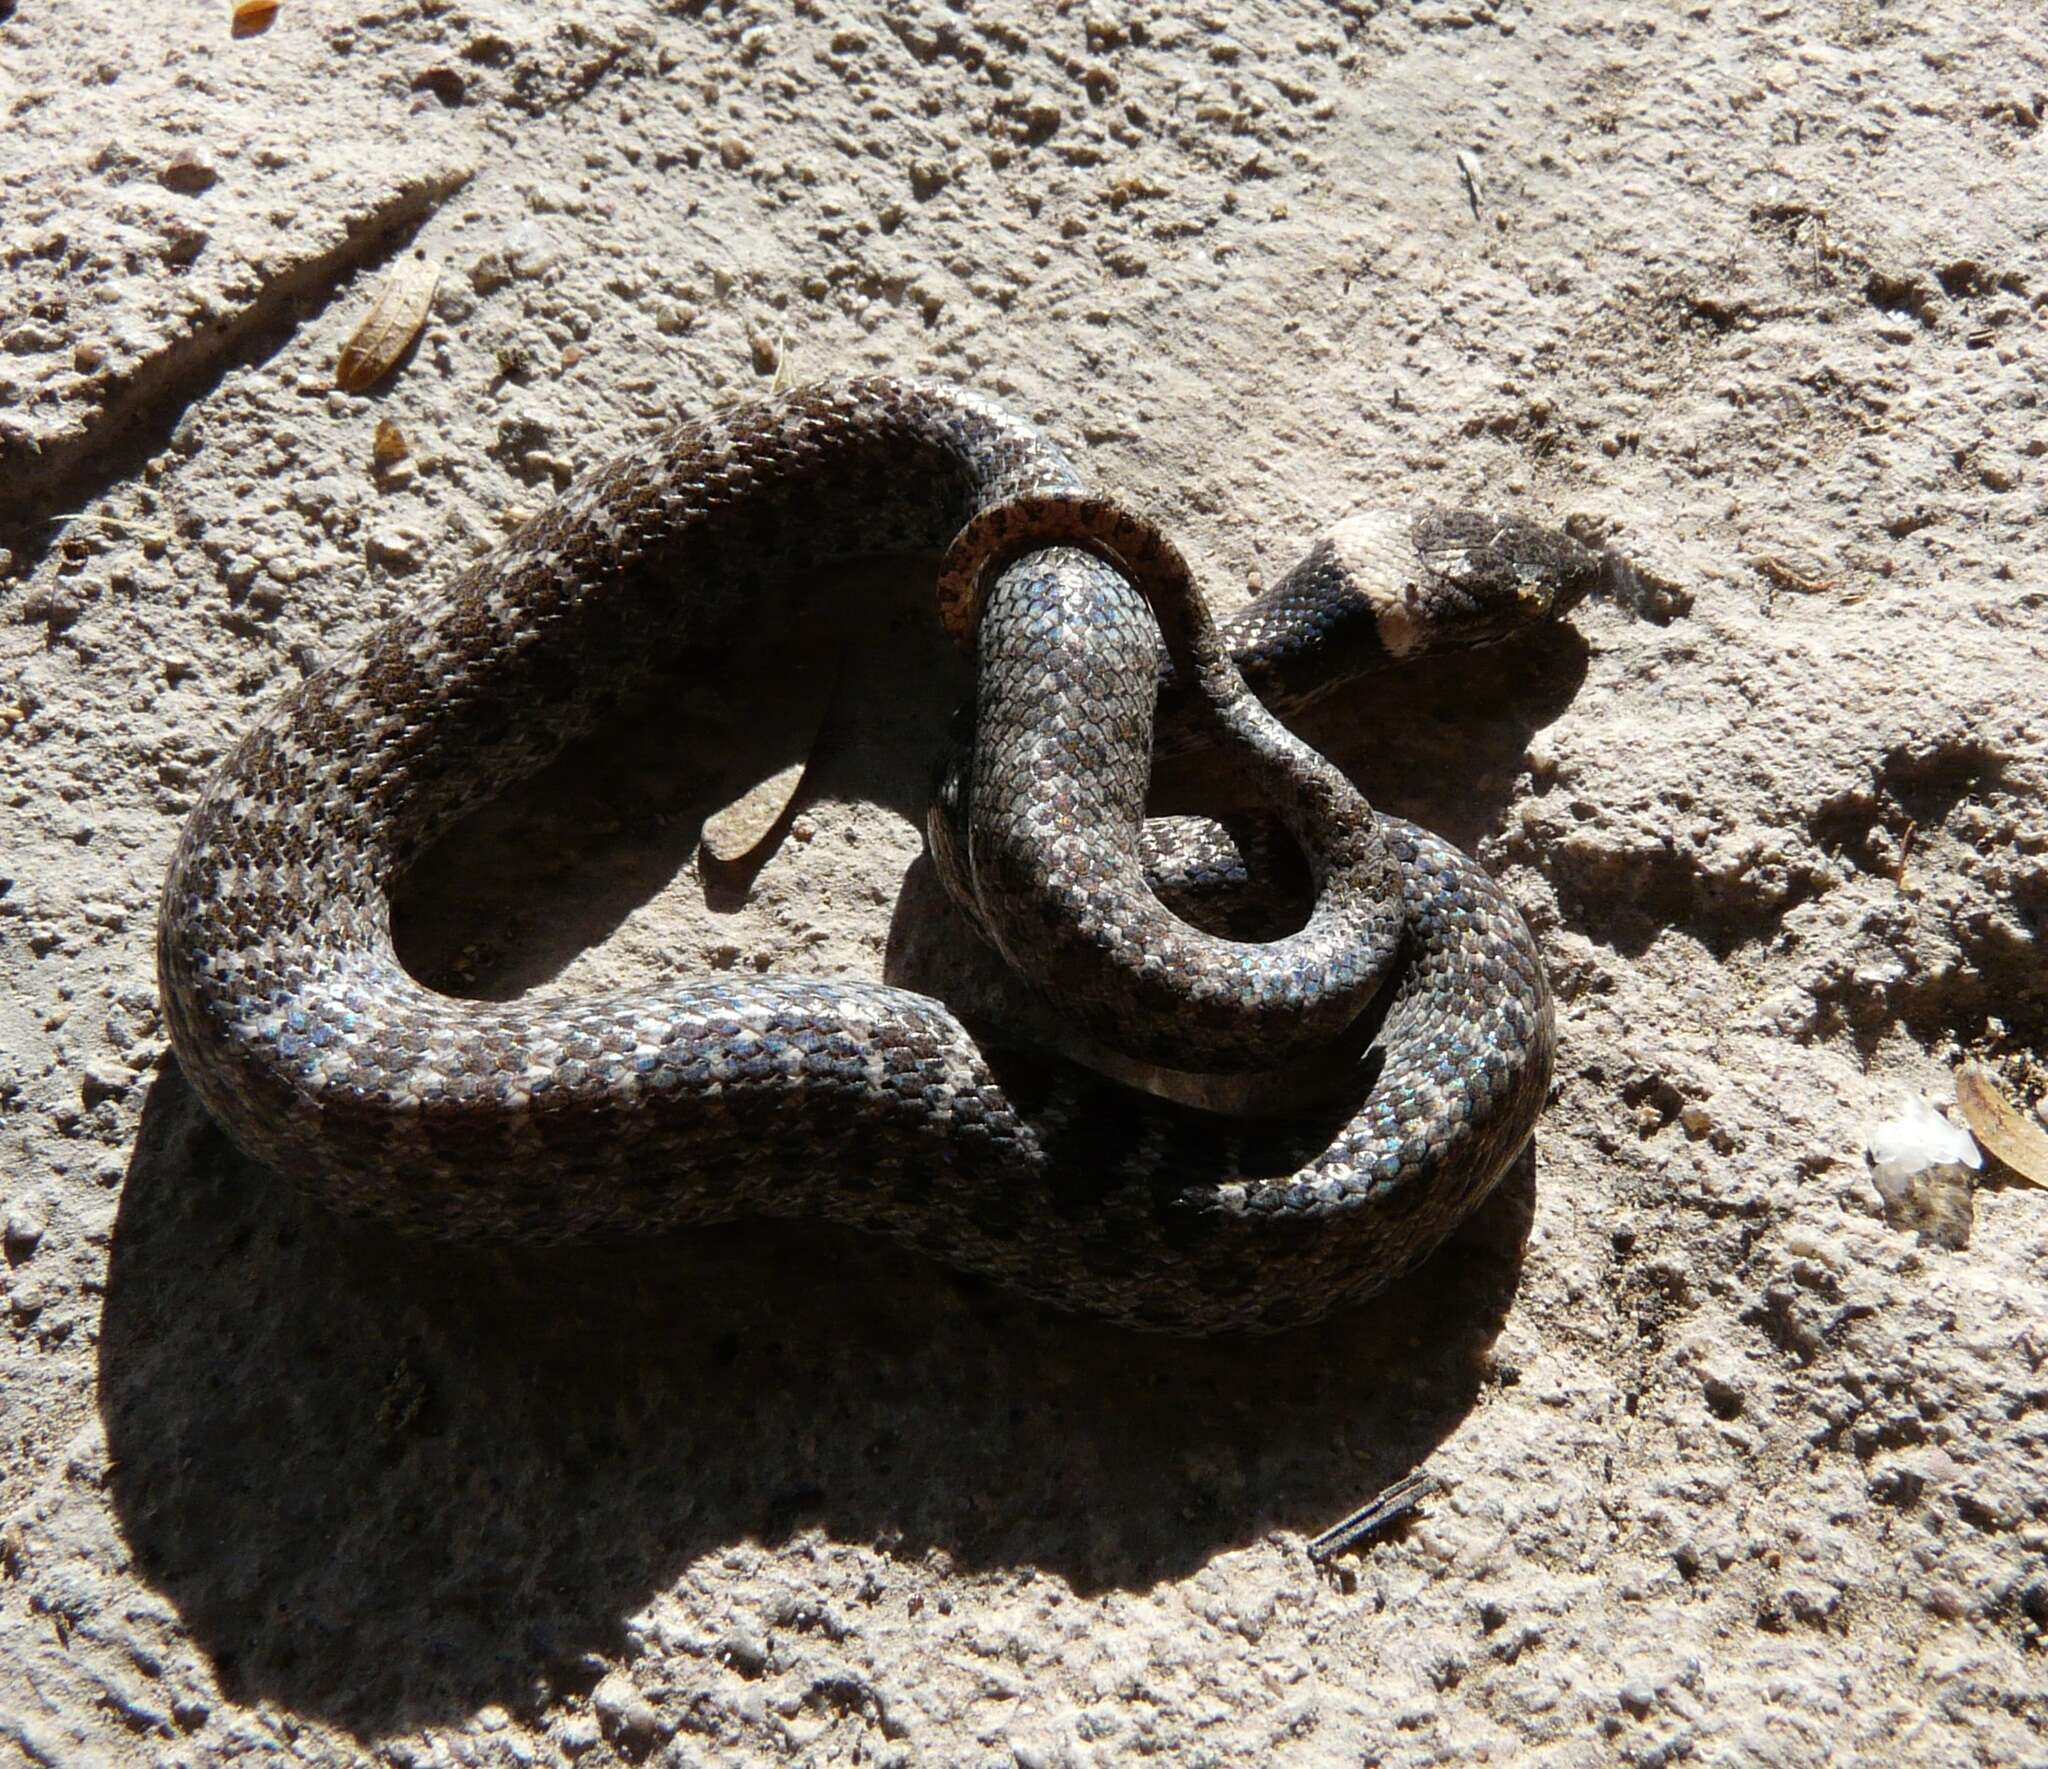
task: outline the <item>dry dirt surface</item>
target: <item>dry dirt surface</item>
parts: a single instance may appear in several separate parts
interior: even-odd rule
[[[1963,1248],[1887,1221],[1861,1151],[1905,1091],[1945,1100],[1967,1055],[2031,1108],[2048,1014],[2048,594],[2040,534],[2048,472],[2048,68],[2038,3],[1231,4],[282,2],[267,29],[232,33],[226,0],[0,1],[0,1763],[71,1764],[2012,1764],[2048,1762],[2048,1195],[1987,1167]],[[1558,992],[1562,1058],[1532,1164],[1449,1250],[1378,1306],[1275,1342],[1155,1343],[1058,1317],[850,1236],[776,1224],[551,1255],[437,1250],[338,1224],[211,1129],[164,1051],[151,947],[161,873],[198,786],[270,697],[591,468],[675,415],[788,378],[881,368],[960,379],[1035,417],[1180,536],[1225,602],[1359,503],[1471,502],[1577,519],[1680,588],[1654,617],[1596,602],[1551,640],[1372,691],[1316,729],[1386,807],[1440,827],[1497,871],[1536,927]],[[849,577],[847,662],[772,626],[725,681],[601,737],[446,845],[407,890],[402,933],[421,973],[486,994],[719,970],[881,975],[899,938],[934,734],[961,685],[908,567]],[[698,857],[705,815],[808,752],[804,803],[774,856],[736,882]],[[367,394],[335,389],[336,356],[395,268],[442,267],[417,346]],[[1418,1469],[1435,1484],[1408,1521],[1319,1566],[1308,1539]]]

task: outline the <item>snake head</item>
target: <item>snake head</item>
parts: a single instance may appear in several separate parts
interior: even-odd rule
[[[1494,642],[1570,612],[1591,593],[1613,602],[1660,625],[1689,611],[1693,598],[1679,585],[1631,562],[1613,548],[1597,546],[1523,517],[1435,507],[1407,520],[1407,540],[1420,571],[1404,588],[1405,603],[1420,610],[1428,625],[1418,649],[1450,649]]]
[[[1612,555],[1524,517],[1436,507],[1408,518],[1406,537],[1413,563],[1402,576],[1398,606],[1387,589],[1381,589],[1380,633],[1391,657],[1488,644],[1569,613],[1591,592],[1610,582],[1619,561]],[[1342,524],[1332,538],[1339,540],[1348,524]]]
[[[1364,510],[1337,523],[1281,582],[1231,621],[1226,632],[1245,674],[1261,697],[1281,710],[1319,698],[1337,683],[1429,653],[1469,649],[1505,640],[1557,620],[1595,591],[1625,591],[1635,574],[1617,555],[1525,518],[1460,509]]]

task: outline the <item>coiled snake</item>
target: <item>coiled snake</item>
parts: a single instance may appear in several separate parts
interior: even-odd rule
[[[821,1215],[881,1233],[1055,1303],[1166,1331],[1289,1327],[1368,1294],[1427,1254],[1487,1193],[1527,1142],[1552,1070],[1552,1010],[1522,918],[1476,864],[1422,829],[1381,817],[1251,696],[1283,711],[1391,658],[1494,639],[1570,606],[1609,569],[1609,557],[1524,521],[1445,512],[1346,521],[1274,589],[1218,630],[1157,533],[1091,495],[1054,445],[986,400],[935,384],[871,379],[806,389],[689,424],[596,472],[508,542],[284,697],[230,757],[191,815],[170,868],[159,929],[160,984],[177,1057],[205,1103],[243,1148],[338,1206],[431,1233],[541,1238],[665,1228],[748,1213]],[[451,823],[657,678],[712,667],[777,592],[802,602],[821,565],[855,554],[946,549],[941,585],[945,615],[979,652],[971,744],[942,789],[929,831],[938,868],[977,926],[1119,1079],[965,1023],[935,998],[872,982],[693,979],[597,999],[540,994],[503,1004],[445,998],[414,981],[393,955],[388,888]],[[1154,731],[1161,746],[1222,742],[1308,858],[1316,905],[1286,940],[1232,941],[1167,913],[1245,887],[1244,865],[1216,825],[1144,825]],[[1240,1073],[1233,1116],[1190,1105],[1168,1070]],[[1301,1066],[1316,1086],[1261,1116],[1258,1075]]]

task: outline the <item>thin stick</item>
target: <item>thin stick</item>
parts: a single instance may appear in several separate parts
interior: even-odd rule
[[[1426,1470],[1418,1470],[1383,1488],[1371,1500],[1311,1540],[1306,1547],[1311,1560],[1325,1566],[1333,1559],[1371,1536],[1378,1535],[1414,1512],[1421,1500],[1439,1489],[1441,1482]]]

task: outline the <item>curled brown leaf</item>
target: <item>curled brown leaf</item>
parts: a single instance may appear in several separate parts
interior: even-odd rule
[[[422,257],[408,260],[395,267],[380,285],[370,309],[340,353],[336,371],[336,386],[345,392],[360,392],[375,384],[399,362],[424,325],[440,275],[439,265]]]
[[[1957,1073],[1955,1085],[1958,1105],[1970,1129],[1981,1146],[2015,1174],[2038,1186],[2048,1187],[2048,1134],[2033,1124],[2003,1090],[1986,1067],[1971,1063]]]

